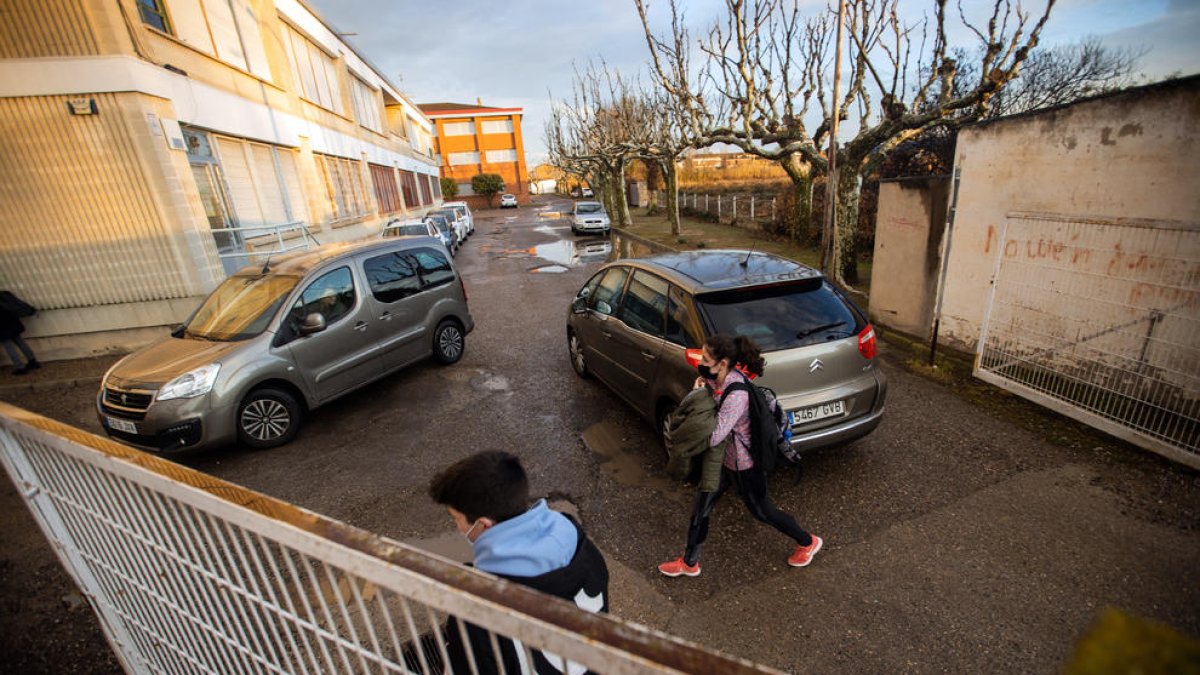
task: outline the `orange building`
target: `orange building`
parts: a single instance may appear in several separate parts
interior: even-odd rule
[[[458,198],[467,201],[472,208],[487,207],[487,201],[483,197],[475,196],[471,188],[471,178],[482,173],[500,174],[505,183],[505,192],[516,195],[519,203],[529,203],[529,178],[525,159],[521,126],[524,108],[492,108],[481,104],[431,103],[417,106],[434,124],[434,140],[441,176],[454,180],[458,187]]]

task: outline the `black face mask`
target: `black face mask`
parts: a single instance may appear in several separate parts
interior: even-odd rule
[[[709,367],[703,364],[697,364],[697,371],[701,377],[707,380],[715,380],[716,376]]]

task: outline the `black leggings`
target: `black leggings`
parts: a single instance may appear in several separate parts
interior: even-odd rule
[[[719,483],[716,491],[699,493],[696,498],[688,532],[688,539],[684,559],[687,564],[694,565],[698,560],[701,548],[708,535],[710,515],[717,502],[732,484],[749,511],[757,520],[768,524],[796,541],[798,545],[806,546],[812,543],[812,536],[799,526],[793,517],[777,509],[771,502],[767,493],[767,483],[765,473],[752,469],[736,472],[722,466]]]

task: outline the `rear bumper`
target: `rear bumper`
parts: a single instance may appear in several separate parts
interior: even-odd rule
[[[791,441],[792,447],[803,451],[846,443],[865,436],[873,431],[881,422],[883,414],[883,409],[879,408],[846,424],[819,430],[799,437],[794,437]]]

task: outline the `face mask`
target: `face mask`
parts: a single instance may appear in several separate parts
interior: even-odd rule
[[[707,366],[703,364],[697,364],[697,371],[701,377],[707,380],[716,380],[716,374]]]
[[[473,543],[472,534],[477,526],[481,521],[477,519],[471,526],[467,532],[462,535],[468,540],[466,541]]]

